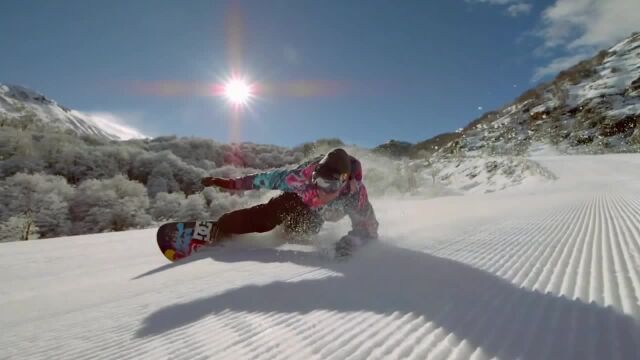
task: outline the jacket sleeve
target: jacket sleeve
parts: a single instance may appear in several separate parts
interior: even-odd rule
[[[317,190],[314,186],[311,186],[311,179],[313,171],[317,164],[313,160],[301,164],[295,168],[287,169],[279,169],[245,176],[234,179],[237,190],[278,190],[286,192],[294,192],[300,195],[305,203],[312,207],[317,207],[323,205],[319,202]]]
[[[366,188],[363,183],[360,183],[357,191],[348,198],[350,198],[345,207],[346,212],[351,220],[352,226],[352,230],[350,234],[354,233],[359,236],[365,237],[371,239],[378,239],[378,228],[379,224],[376,218],[374,210],[369,200]]]
[[[235,181],[235,190],[272,190],[293,191],[286,179],[290,176],[295,176],[295,170],[281,169],[253,174],[252,174],[232,179]]]
[[[305,170],[309,165],[309,161],[294,168],[282,168],[248,175],[232,179],[235,181],[235,190],[279,190],[287,192],[296,191],[296,188],[302,186],[307,183],[305,176]]]
[[[352,231],[349,233],[356,233],[369,238],[378,238],[378,223],[372,206],[368,198],[367,189],[363,182],[363,173],[360,161],[352,156],[352,171],[350,179],[356,186],[345,205],[345,212],[349,215],[352,225]]]

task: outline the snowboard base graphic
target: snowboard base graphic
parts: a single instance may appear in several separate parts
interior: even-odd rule
[[[211,239],[213,227],[216,221],[199,221],[195,222],[177,222],[165,223],[157,230],[157,242],[161,251],[166,258],[171,261],[175,261],[188,256],[205,246],[209,245],[208,241]]]

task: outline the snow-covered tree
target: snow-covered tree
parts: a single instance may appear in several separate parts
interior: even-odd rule
[[[255,173],[261,171],[254,168],[242,168],[226,165],[221,167],[211,170],[208,175],[214,177],[233,178],[242,176],[251,173]]]
[[[181,202],[181,206],[177,214],[177,220],[182,221],[187,221],[206,220],[210,218],[208,210],[205,201],[204,197],[200,194],[194,194],[189,196]]]
[[[161,193],[165,193],[169,192],[168,181],[163,177],[151,177],[148,181],[147,186],[148,194],[153,198],[156,194]]]
[[[172,193],[161,192],[156,194],[156,195],[152,202],[150,213],[154,220],[161,221],[176,220],[182,205],[183,200],[185,200],[185,194],[180,192]]]
[[[432,184],[435,185],[437,181],[437,178],[441,171],[441,167],[439,165],[433,164],[429,171],[430,174],[432,179]]]
[[[179,185],[176,181],[174,177],[172,168],[168,164],[164,163],[160,163],[153,169],[151,173],[147,184],[147,188],[150,196],[153,197],[158,193],[163,192],[171,193],[179,190]]]
[[[6,221],[9,217],[29,214],[39,229],[41,237],[50,237],[68,234],[70,226],[69,201],[74,191],[72,187],[68,185],[63,177],[38,174],[17,174],[0,182],[0,200],[3,205],[0,214],[0,221]]]
[[[38,212],[36,214],[35,221],[38,226],[41,237],[53,237],[66,235],[71,233],[71,218],[70,216],[68,200],[60,195],[55,193],[48,193],[40,197],[38,208]]]
[[[211,163],[221,167],[224,163],[224,155],[225,151],[223,145],[211,140],[196,138],[181,138],[179,139],[174,136],[169,137],[160,137],[152,140],[149,145],[149,149],[154,152],[158,152],[167,151],[172,153],[186,163],[193,166],[198,166],[207,163]]]
[[[65,134],[54,132],[49,133],[43,133],[35,146],[40,158],[49,169],[53,168],[59,160],[62,153],[67,146],[79,146],[73,142],[74,139]]]
[[[111,160],[118,171],[118,174],[127,174],[130,179],[132,179],[132,171],[137,159],[147,153],[142,149],[138,148],[126,142],[120,142],[106,147],[102,150],[103,154]]]
[[[36,157],[32,156],[27,156],[15,155],[5,160],[0,162],[0,177],[5,178],[14,175],[18,173],[29,173],[29,174],[41,172],[45,170],[45,165],[42,160]]]
[[[419,185],[416,173],[417,172],[416,167],[415,165],[408,162],[404,163],[405,168],[405,172],[407,180],[408,186],[408,190],[410,191],[416,191]]]
[[[87,180],[79,185],[71,203],[71,210],[73,222],[73,232],[77,234],[124,230],[132,228],[142,228],[151,224],[151,218],[146,212],[149,206],[149,201],[145,187],[141,184],[127,179],[121,174],[111,179],[101,180]]]
[[[30,240],[39,238],[38,228],[30,214],[15,215],[0,224],[0,242]]]
[[[207,188],[202,193],[206,201],[206,205],[209,211],[209,218],[213,219],[217,219],[222,215],[230,211],[249,206],[251,205],[251,199],[246,197],[241,197],[230,193],[217,191],[211,188]]]
[[[95,160],[88,148],[82,147],[78,147],[66,146],[53,165],[52,171],[56,174],[64,176],[70,184],[77,184],[84,180],[93,178],[97,175],[95,170],[98,168],[94,162]]]
[[[131,175],[133,179],[145,184],[149,183],[152,173],[156,170],[156,179],[161,178],[165,180],[166,184],[155,180],[155,186],[161,186],[166,185],[168,191],[173,191],[174,184],[178,184],[181,191],[190,194],[200,188],[200,181],[207,173],[203,170],[195,167],[186,163],[169,151],[163,151],[159,153],[147,153],[137,158],[131,170]]]

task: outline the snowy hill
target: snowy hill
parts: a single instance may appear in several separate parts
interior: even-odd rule
[[[515,102],[495,112],[488,113],[473,122],[460,132],[460,136],[445,149],[445,154],[460,151],[470,154],[484,153],[493,154],[525,154],[532,144],[541,143],[553,144],[564,152],[596,153],[607,152],[624,152],[640,150],[640,92],[640,32],[635,34],[607,50],[602,51],[594,57],[560,73],[552,82],[543,84],[522,94]]]
[[[29,119],[64,129],[69,129],[77,133],[102,137],[112,140],[125,140],[135,138],[145,138],[145,136],[133,128],[117,123],[105,116],[87,114],[66,108],[32,90],[18,86],[0,84],[0,117],[19,119],[24,120]]]
[[[355,154],[363,163],[364,177],[368,192],[374,196],[414,196],[433,197],[451,195],[460,195],[474,193],[487,193],[504,190],[508,188],[530,183],[542,183],[554,181],[557,177],[550,171],[542,166],[533,158],[522,156],[482,156],[436,157],[411,160],[407,159],[397,160],[359,149],[353,148],[348,148],[349,153]]]
[[[198,254],[194,259],[170,265],[155,248],[154,229],[0,244],[0,274],[4,286],[0,298],[0,343],[3,358],[18,359],[88,358],[95,359],[181,359],[204,358],[227,359],[426,359],[637,359],[640,344],[640,154],[576,156],[542,156],[533,159],[558,176],[557,182],[532,183],[500,192],[453,197],[373,200],[380,222],[381,242],[362,250],[350,262],[336,263],[301,245],[283,245],[276,249],[256,245],[260,242],[275,242],[272,233],[254,237]],[[321,248],[348,229],[345,222],[326,228],[316,241]]]
[[[542,84],[525,92],[513,102],[495,111],[488,112],[456,132],[442,134],[416,144],[394,141],[376,147],[373,151],[394,156],[404,156],[416,158],[458,155],[525,155],[531,147],[537,147],[541,144],[551,144],[563,153],[589,153],[640,152],[640,62],[640,33],[636,33],[607,50],[603,50],[595,56],[559,73],[553,81]]]

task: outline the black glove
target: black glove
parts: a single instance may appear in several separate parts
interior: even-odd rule
[[[348,234],[344,236],[336,243],[335,248],[335,256],[338,258],[344,258],[348,257],[358,248],[368,243],[368,242],[373,239],[366,234],[362,232],[355,230],[351,230]]]
[[[211,177],[206,177],[201,180],[201,184],[206,187],[211,186],[216,186],[221,188],[233,190],[238,188],[237,187],[236,180],[234,179],[230,179]]]

